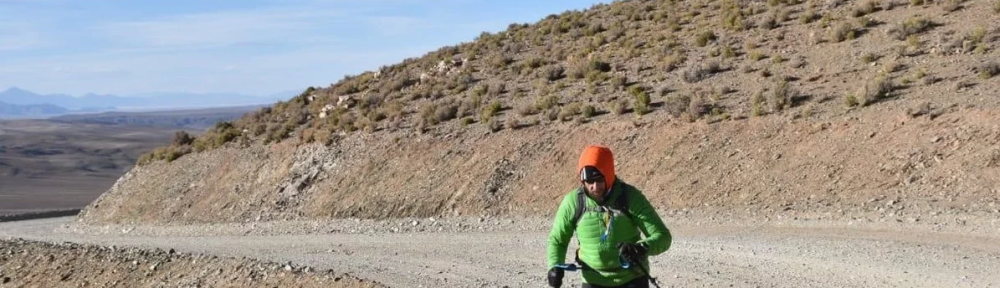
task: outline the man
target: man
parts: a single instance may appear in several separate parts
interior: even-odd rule
[[[582,187],[573,190],[564,197],[556,214],[553,226],[548,239],[547,257],[549,286],[559,288],[565,272],[556,266],[564,264],[569,243],[575,231],[580,248],[575,255],[585,287],[649,287],[649,256],[661,254],[667,250],[672,242],[670,232],[647,199],[638,189],[616,178],[613,155],[610,149],[603,146],[592,145],[585,148],[580,157],[577,171]]]

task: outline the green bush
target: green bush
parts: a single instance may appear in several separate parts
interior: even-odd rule
[[[482,111],[481,119],[483,122],[487,122],[493,118],[502,108],[502,106],[499,101],[494,101],[489,105],[485,107]]]

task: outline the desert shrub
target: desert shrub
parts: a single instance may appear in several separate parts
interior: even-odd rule
[[[828,35],[830,41],[835,42],[841,42],[847,40],[854,39],[856,32],[854,28],[851,24],[846,22],[842,22],[841,24],[829,30]]]
[[[861,90],[856,94],[858,105],[865,106],[874,103],[880,99],[887,97],[891,93],[894,88],[894,84],[885,76],[879,76],[871,82],[867,83],[859,89]]]
[[[490,63],[491,66],[497,69],[502,69],[507,68],[512,62],[513,64],[513,59],[509,56],[500,54],[496,54],[491,58]]]
[[[516,113],[521,116],[528,116],[533,115],[539,113],[540,110],[537,104],[531,104],[529,105],[523,105],[519,106],[516,110]]]
[[[1000,64],[994,61],[989,61],[991,62],[986,62],[981,64],[977,69],[979,74],[979,77],[983,79],[988,79],[1000,74]]]
[[[457,104],[451,103],[443,105],[437,107],[434,112],[435,118],[437,123],[449,121],[457,117],[458,113],[459,105]]]
[[[551,95],[542,96],[537,98],[534,106],[538,111],[547,110],[552,107],[558,105],[558,97],[550,94]]]
[[[699,64],[692,65],[683,72],[683,80],[689,83],[694,83],[700,81],[705,78],[713,74],[720,72],[721,68],[719,62],[714,60]]]
[[[773,29],[777,27],[777,21],[775,20],[776,16],[773,14],[769,14],[763,19],[761,21],[758,25],[759,27],[764,29],[769,30]]]
[[[620,100],[616,100],[609,103],[609,110],[615,115],[619,115],[624,114],[625,110],[627,109],[627,105],[624,101]]]
[[[538,57],[532,57],[527,59],[523,62],[525,67],[527,67],[531,69],[535,69],[540,67],[544,65],[546,63],[545,62],[542,58]]]
[[[558,118],[562,121],[568,121],[581,112],[580,105],[579,103],[570,103],[570,104],[563,106],[559,113]]]
[[[583,106],[581,113],[584,118],[588,118],[593,117],[596,113],[596,108],[593,106],[589,104]]]
[[[664,102],[664,107],[667,113],[674,117],[680,117],[685,114],[690,106],[691,102],[691,96],[686,93],[675,93],[667,97]]]
[[[504,120],[504,125],[506,129],[513,130],[518,129],[520,126],[520,121],[516,118],[512,117],[508,117],[508,118]]]
[[[703,47],[707,45],[709,41],[713,41],[717,39],[717,37],[713,31],[709,30],[710,31],[705,31],[697,35],[695,42],[696,46],[701,47]]]
[[[181,146],[193,144],[194,138],[189,135],[186,131],[176,131],[172,142],[172,146]]]
[[[946,12],[952,12],[958,10],[962,1],[963,0],[946,0],[942,1],[941,6],[942,10]]]
[[[736,56],[735,52],[731,46],[727,45],[726,45],[722,47],[721,55],[725,58],[732,58]]]
[[[558,65],[551,65],[544,69],[542,73],[543,78],[548,80],[553,81],[561,79],[565,76],[564,74],[565,70],[562,66]]]
[[[850,93],[846,93],[844,97],[844,102],[845,106],[849,108],[851,107],[858,106],[859,102],[855,94]]]
[[[502,109],[502,104],[498,101],[494,101],[489,105],[483,108],[482,114],[481,115],[481,119],[485,122],[491,119]]]
[[[612,88],[617,89],[615,90],[620,89],[624,87],[627,82],[627,79],[623,76],[616,76],[611,79],[611,84]]]
[[[634,97],[634,102],[633,106],[636,114],[641,115],[647,114],[651,110],[650,106],[651,100],[647,92],[643,89],[637,86],[633,86],[630,90],[630,94]]]
[[[877,7],[877,2],[870,0],[869,1],[865,1],[861,3],[857,6],[852,9],[850,14],[854,17],[860,17],[874,12]]]
[[[891,27],[887,32],[889,35],[900,41],[906,40],[908,36],[918,34],[928,30],[932,27],[932,22],[929,20],[921,16],[911,16],[910,18]]]
[[[769,101],[771,105],[772,110],[776,111],[780,111],[791,107],[793,97],[795,97],[795,91],[790,87],[788,82],[782,79],[776,83],[775,87],[769,95]]]
[[[753,116],[761,116],[765,114],[764,105],[765,98],[763,92],[759,90],[752,95],[751,102],[752,108],[751,106],[752,111],[751,112]]]

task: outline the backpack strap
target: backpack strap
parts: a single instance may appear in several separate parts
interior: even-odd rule
[[[582,216],[587,210],[586,204],[586,200],[587,196],[583,187],[578,187],[576,195],[576,209],[575,214],[573,220],[574,226],[575,228],[577,224],[582,217]]]
[[[629,210],[628,193],[629,195],[628,189],[619,186],[618,189],[612,189],[618,193],[622,194],[617,197],[615,204],[613,204],[614,208],[622,212],[629,218],[635,221],[635,219]],[[584,188],[582,186],[577,188],[576,193],[576,210],[573,218],[574,228],[578,223],[587,209],[586,204],[587,196]]]

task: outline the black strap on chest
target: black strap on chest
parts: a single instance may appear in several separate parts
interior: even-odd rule
[[[573,222],[575,227],[587,210],[587,196],[585,188],[581,186],[582,187],[577,188],[576,203],[577,208],[574,215]],[[613,189],[612,193],[620,193],[611,208],[619,210],[629,218],[634,220],[629,210],[627,189]]]

